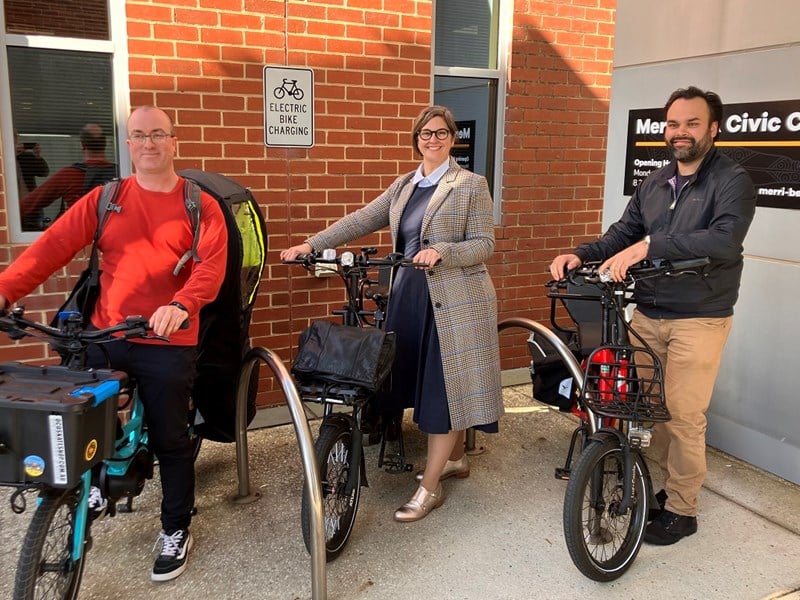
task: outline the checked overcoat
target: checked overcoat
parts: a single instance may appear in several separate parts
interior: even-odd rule
[[[494,231],[491,196],[485,178],[461,168],[451,156],[450,166],[438,183],[424,214],[420,236],[421,249],[434,248],[440,255],[442,261],[427,271],[428,287],[440,342],[446,390],[452,427],[457,430],[497,421],[503,413],[497,322],[496,294],[485,263],[494,249]],[[397,178],[385,192],[362,208],[344,217],[320,233],[306,240],[315,251],[337,247],[388,226],[395,245],[403,211],[414,189],[413,172]]]

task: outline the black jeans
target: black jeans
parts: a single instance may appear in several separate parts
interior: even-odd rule
[[[193,452],[189,437],[188,411],[192,385],[196,371],[196,348],[187,346],[169,346],[120,341],[103,345],[102,350],[96,346],[90,346],[87,357],[87,365],[96,368],[107,368],[110,360],[111,368],[125,372],[136,381],[137,389],[144,406],[150,447],[158,458],[162,489],[161,520],[164,531],[169,534],[178,529],[187,529],[190,523],[194,500],[195,478]]]

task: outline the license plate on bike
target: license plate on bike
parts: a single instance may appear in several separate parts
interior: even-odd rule
[[[82,474],[98,462],[112,455],[116,429],[117,400],[120,389],[127,382],[125,373],[110,370],[76,371],[58,366],[38,367],[16,363],[2,363],[0,367],[0,483],[41,483],[56,487],[68,488],[76,485]]]

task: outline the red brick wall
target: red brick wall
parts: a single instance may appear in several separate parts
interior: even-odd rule
[[[587,0],[557,1],[515,0],[510,79],[506,101],[506,123],[503,166],[502,225],[497,231],[497,250],[493,263],[494,280],[499,289],[501,319],[518,314],[545,322],[549,319],[549,305],[544,284],[549,280],[548,266],[555,255],[571,250],[580,242],[599,234],[603,195],[607,126],[613,56],[613,35],[616,0]],[[523,332],[513,330],[501,336],[504,368],[528,364]]]
[[[412,120],[431,99],[432,68],[431,59],[432,5],[431,1],[341,0],[167,0],[157,3],[127,0],[131,105],[155,104],[173,115],[179,140],[178,168],[190,167],[222,172],[251,187],[263,208],[268,226],[270,251],[251,331],[255,345],[265,345],[289,360],[298,332],[313,318],[324,317],[343,300],[336,280],[311,278],[302,269],[279,264],[278,253],[378,195],[398,174],[415,168],[409,133]],[[499,293],[501,317],[522,313],[533,318],[543,318],[545,267],[556,253],[574,246],[576,241],[599,232],[612,52],[615,0],[515,0],[510,79],[506,99],[505,157],[503,168],[502,224],[497,229],[497,251],[490,267]],[[315,146],[309,150],[264,148],[262,74],[266,64],[312,68],[315,76]],[[514,348],[503,351],[518,358],[504,366],[525,365],[524,344],[514,337]],[[365,241],[388,250],[388,233],[379,233]],[[261,401],[273,402],[280,397],[272,390]],[[50,298],[41,300],[45,308],[59,304]]]

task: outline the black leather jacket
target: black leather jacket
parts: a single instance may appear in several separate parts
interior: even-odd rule
[[[650,235],[649,258],[684,259],[707,256],[712,260],[702,276],[660,277],[637,282],[634,291],[637,308],[650,318],[721,317],[731,315],[737,299],[743,265],[742,244],[755,212],[755,188],[747,172],[737,163],[712,147],[698,169],[676,197],[675,185],[676,163],[672,162],[651,174],[635,191],[621,218],[598,240],[579,246],[574,253],[584,262],[605,259]]]

